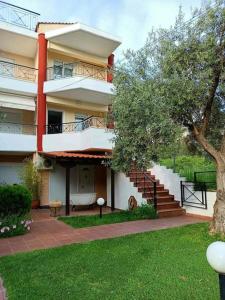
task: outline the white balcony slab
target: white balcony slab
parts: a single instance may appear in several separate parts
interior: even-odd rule
[[[37,94],[37,83],[29,81],[21,80],[20,80],[16,78],[6,77],[0,76],[0,91],[3,92],[19,94],[29,96],[36,96]]]
[[[36,136],[34,135],[17,134],[9,133],[1,133],[0,131],[0,151],[20,152],[35,152],[36,150]]]
[[[92,150],[97,149],[112,150],[114,133],[106,129],[100,128],[89,128],[79,132],[75,132],[55,134],[48,134],[44,135],[43,140],[43,152],[64,151],[79,151]]]
[[[37,45],[37,39],[38,35],[36,32],[23,28],[8,23],[0,22],[0,28],[1,46],[1,50],[5,52],[11,52],[27,57],[34,58],[36,53]]]
[[[79,23],[75,23],[75,24],[46,32],[45,36],[48,40],[57,44],[95,55],[101,57],[107,58],[121,43],[121,39],[110,34],[86,25]]]
[[[83,77],[77,76],[68,78],[58,79],[47,81],[44,84],[44,93],[51,96],[64,98],[67,99],[77,100],[87,102],[99,104],[107,105],[111,104],[112,100],[112,96],[114,95],[114,88],[113,84],[106,81]]]

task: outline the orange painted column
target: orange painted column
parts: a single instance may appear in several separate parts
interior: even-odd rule
[[[38,152],[42,152],[43,148],[42,144],[43,136],[46,132],[46,96],[44,93],[44,81],[46,81],[47,59],[47,41],[45,38],[45,34],[41,32],[38,36],[38,85],[37,106],[37,148]]]
[[[107,81],[111,83],[112,83],[113,78],[113,74],[112,69],[114,65],[114,54],[111,54],[108,58],[108,66],[109,70],[107,76]]]

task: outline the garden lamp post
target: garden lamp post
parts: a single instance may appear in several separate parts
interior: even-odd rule
[[[100,210],[100,218],[102,218],[102,209],[105,202],[106,201],[102,198],[98,198],[97,201],[98,206],[99,204]]]
[[[209,264],[219,275],[220,296],[220,298],[221,300],[225,300],[225,242],[218,241],[216,242],[211,243],[207,249],[206,256]]]

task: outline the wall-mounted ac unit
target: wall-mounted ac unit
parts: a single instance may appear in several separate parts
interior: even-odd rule
[[[38,156],[38,158],[36,162],[36,165],[39,170],[53,170],[54,164],[53,160],[52,160],[48,158],[44,158],[40,156]]]

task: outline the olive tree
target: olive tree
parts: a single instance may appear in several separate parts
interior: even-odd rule
[[[114,100],[113,107],[116,122],[115,137],[114,167],[126,170],[134,163],[140,167],[147,167],[151,159],[155,155],[160,156],[164,151],[172,150],[181,139],[187,134],[205,150],[215,161],[217,168],[217,198],[215,203],[213,220],[211,226],[211,232],[225,234],[225,89],[225,9],[221,0],[217,0],[215,5],[204,5],[199,9],[194,10],[192,18],[189,22],[185,21],[181,9],[174,26],[169,29],[161,29],[150,33],[143,48],[137,51],[128,51],[116,70],[115,83],[117,95]]]

